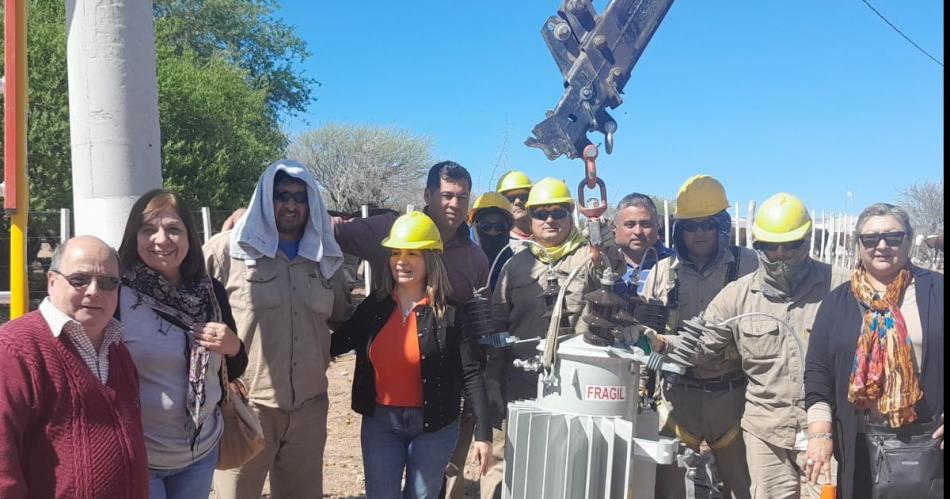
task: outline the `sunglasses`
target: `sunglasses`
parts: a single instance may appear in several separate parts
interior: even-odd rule
[[[497,222],[493,223],[489,222],[481,222],[477,224],[478,231],[487,233],[490,232],[508,232],[508,227],[507,223],[503,222]]]
[[[777,251],[779,247],[783,247],[788,251],[797,250],[802,247],[805,241],[803,238],[799,240],[783,243],[777,243],[760,241],[756,241],[752,244],[755,248],[761,251],[772,252]]]
[[[888,247],[897,247],[901,245],[906,235],[902,230],[901,232],[876,233],[868,234],[862,234],[858,236],[861,243],[864,248],[869,249],[877,247],[882,239]]]
[[[515,203],[518,199],[523,203],[527,202],[529,196],[528,193],[519,193],[517,194],[509,194],[505,195],[506,199],[511,203]]]
[[[113,291],[117,289],[120,283],[120,278],[113,276],[94,275],[80,272],[67,275],[63,274],[57,270],[52,270],[50,271],[61,276],[74,288],[78,290],[85,288],[94,280],[97,282],[98,288],[104,291]]]
[[[568,211],[564,209],[558,208],[559,209],[547,210],[535,210],[531,212],[531,216],[535,219],[541,221],[545,221],[550,218],[556,221],[561,220],[568,216]]]
[[[691,220],[686,220],[678,223],[684,231],[692,233],[701,229],[706,232],[717,230],[719,229],[719,222],[713,219],[709,219],[702,222],[698,222]]]
[[[292,199],[298,204],[308,204],[308,196],[306,192],[298,192],[281,191],[274,193],[273,200],[284,203],[288,203]]]

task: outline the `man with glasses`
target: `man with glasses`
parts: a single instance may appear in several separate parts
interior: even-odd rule
[[[489,278],[489,288],[493,290],[502,267],[513,254],[513,249],[509,246],[509,234],[513,226],[512,206],[505,197],[495,192],[488,192],[479,196],[472,205],[468,215],[468,223],[474,226],[478,243],[485,254],[490,265],[494,265]]]
[[[344,255],[333,237],[332,227],[315,178],[303,165],[288,159],[272,163],[262,174],[247,209],[237,221],[234,229],[214,236],[204,247],[208,274],[225,284],[237,326],[237,332],[246,345],[249,365],[241,379],[248,388],[249,405],[259,418],[263,429],[265,448],[240,468],[215,471],[213,485],[217,498],[260,498],[265,479],[269,473],[272,498],[322,498],[323,482],[323,456],[327,435],[328,398],[326,369],[330,361],[330,321],[344,320],[348,311],[349,298],[341,267]]]
[[[756,271],[726,286],[706,308],[701,317],[685,324],[677,337],[661,337],[669,341],[659,349],[675,361],[690,365],[702,366],[711,360],[738,354],[743,372],[748,378],[741,424],[752,486],[751,493],[754,498],[799,498],[802,488],[818,498],[818,486],[809,485],[800,472],[805,468],[805,452],[808,440],[803,387],[803,371],[805,347],[820,303],[830,291],[851,278],[847,271],[812,259],[808,253],[812,222],[803,202],[791,194],[779,193],[765,201],[757,211],[752,231],[760,265]]]
[[[599,285],[592,258],[591,248],[574,223],[573,212],[575,205],[566,183],[553,178],[546,178],[533,185],[525,206],[530,216],[533,240],[540,245],[528,245],[526,250],[517,252],[508,262],[502,270],[493,294],[492,313],[496,323],[520,340],[540,338],[546,335],[549,323],[548,306],[544,296],[550,277],[558,288],[566,287],[561,326],[567,331],[582,333],[588,329],[586,323],[580,319],[585,305],[584,295]],[[535,354],[536,343],[528,343],[516,349],[510,348],[499,351],[501,360],[486,369],[486,380],[496,381],[502,392],[502,402],[493,405],[494,419],[502,421],[500,428],[493,428],[495,441],[505,441],[507,402],[536,398],[538,376],[512,367],[512,361],[517,357],[526,358]],[[480,482],[482,499],[500,497],[505,464],[499,460]],[[574,279],[568,283],[567,278],[572,271],[580,268]]]
[[[653,201],[649,196],[635,192],[627,195],[618,203],[615,221],[615,242],[626,265],[626,271],[618,280],[614,287],[614,291],[624,297],[640,294],[652,268],[659,261],[675,255],[675,252],[665,246],[658,238],[659,227],[657,210]]]
[[[496,187],[496,191],[504,196],[511,203],[514,226],[510,229],[510,239],[512,243],[530,239],[531,235],[531,219],[525,206],[527,202],[532,183],[527,175],[520,171],[513,170],[506,173],[499,180]],[[525,245],[512,244],[513,252],[523,249]]]
[[[697,175],[688,179],[680,188],[675,201],[673,233],[675,256],[658,262],[646,281],[641,292],[644,299],[657,301],[667,307],[668,313],[665,335],[658,340],[654,335],[651,343],[657,347],[663,339],[674,338],[684,321],[700,314],[717,294],[729,283],[755,270],[758,266],[755,252],[730,243],[731,220],[727,211],[729,204],[723,187],[719,181],[709,175]],[[744,400],[745,378],[741,371],[737,356],[733,350],[721,359],[689,369],[685,375],[671,382],[663,378],[657,379],[655,396],[661,417],[661,434],[676,437],[693,450],[699,452],[704,441],[712,452],[725,488],[724,495],[739,498],[749,497],[749,479],[739,424]],[[685,470],[674,465],[659,466],[655,490],[656,498],[681,498],[686,496],[686,487],[702,486],[700,482],[686,483]]]
[[[139,403],[138,376],[130,354],[121,341],[121,324],[112,317],[118,304],[119,264],[117,253],[102,241],[88,235],[67,240],[55,250],[48,275],[48,296],[38,309],[0,327],[0,448],[0,497],[92,497],[139,498],[148,496],[147,460]]]

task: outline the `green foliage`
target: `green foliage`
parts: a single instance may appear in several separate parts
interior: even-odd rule
[[[246,71],[247,80],[253,88],[265,92],[268,106],[274,113],[292,115],[305,111],[312,99],[312,88],[316,81],[303,76],[296,66],[310,55],[304,43],[296,34],[293,28],[274,16],[278,3],[274,0],[155,0],[153,5],[156,17],[156,45],[168,48],[177,56],[191,50],[196,60],[205,61],[218,57]]]
[[[247,201],[258,176],[266,164],[279,158],[287,141],[280,128],[279,117],[304,111],[312,99],[311,90],[315,81],[304,77],[295,65],[308,55],[303,42],[290,27],[272,16],[277,4],[270,0],[154,0],[163,176],[167,187],[179,190],[196,206],[204,205],[219,209],[231,209]],[[28,154],[32,212],[72,206],[66,46],[65,2],[61,0],[29,0],[28,52],[29,66]]]

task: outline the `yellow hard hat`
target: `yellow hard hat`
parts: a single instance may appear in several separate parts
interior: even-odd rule
[[[573,205],[574,202],[567,185],[562,181],[551,177],[547,177],[539,181],[532,186],[525,207],[529,208],[542,205],[563,204],[569,204]]]
[[[497,184],[496,191],[503,194],[509,191],[521,189],[531,189],[532,184],[528,176],[524,173],[520,171],[510,171],[502,175]]]
[[[803,239],[810,231],[812,222],[805,206],[798,198],[790,194],[782,192],[774,195],[764,201],[756,213],[752,230],[755,240],[776,243],[784,243]]]
[[[674,209],[674,214],[677,219],[687,219],[709,217],[729,208],[729,203],[726,197],[724,188],[720,182],[711,176],[701,174],[689,178],[680,188],[677,194]]]
[[[469,211],[468,216],[468,223],[473,224],[479,210],[490,208],[496,208],[502,211],[508,219],[509,225],[513,225],[512,206],[510,202],[502,195],[496,192],[489,191],[477,197]]]
[[[393,224],[388,237],[382,240],[381,246],[392,249],[429,250],[443,251],[443,244],[439,230],[432,219],[420,211],[412,211],[397,218]]]

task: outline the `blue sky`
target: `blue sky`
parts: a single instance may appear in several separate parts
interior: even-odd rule
[[[613,155],[600,154],[598,170],[608,186],[608,201],[614,205],[626,192],[637,191],[673,198],[680,184],[691,175],[706,172],[722,180],[731,203],[760,202],[775,192],[788,191],[800,196],[811,209],[856,213],[871,202],[895,200],[898,189],[924,179],[943,179],[944,141],[944,69],[908,44],[859,0],[745,1],[679,0],[674,3],[631,75],[621,107],[610,111],[618,123]],[[499,175],[509,168],[525,170],[534,180],[553,175],[575,186],[582,176],[581,160],[548,160],[540,150],[522,145],[546,110],[554,108],[562,92],[560,75],[540,35],[541,24],[557,10],[561,0],[389,1],[338,2],[283,0],[279,16],[296,27],[313,55],[302,65],[308,75],[322,82],[308,113],[285,123],[292,134],[332,122],[400,127],[432,138],[435,158],[456,160],[472,172],[476,191],[492,190]],[[943,2],[932,0],[870,0],[881,13],[943,63]],[[846,187],[853,192],[853,202],[846,204]],[[594,1],[599,12],[607,2]]]

